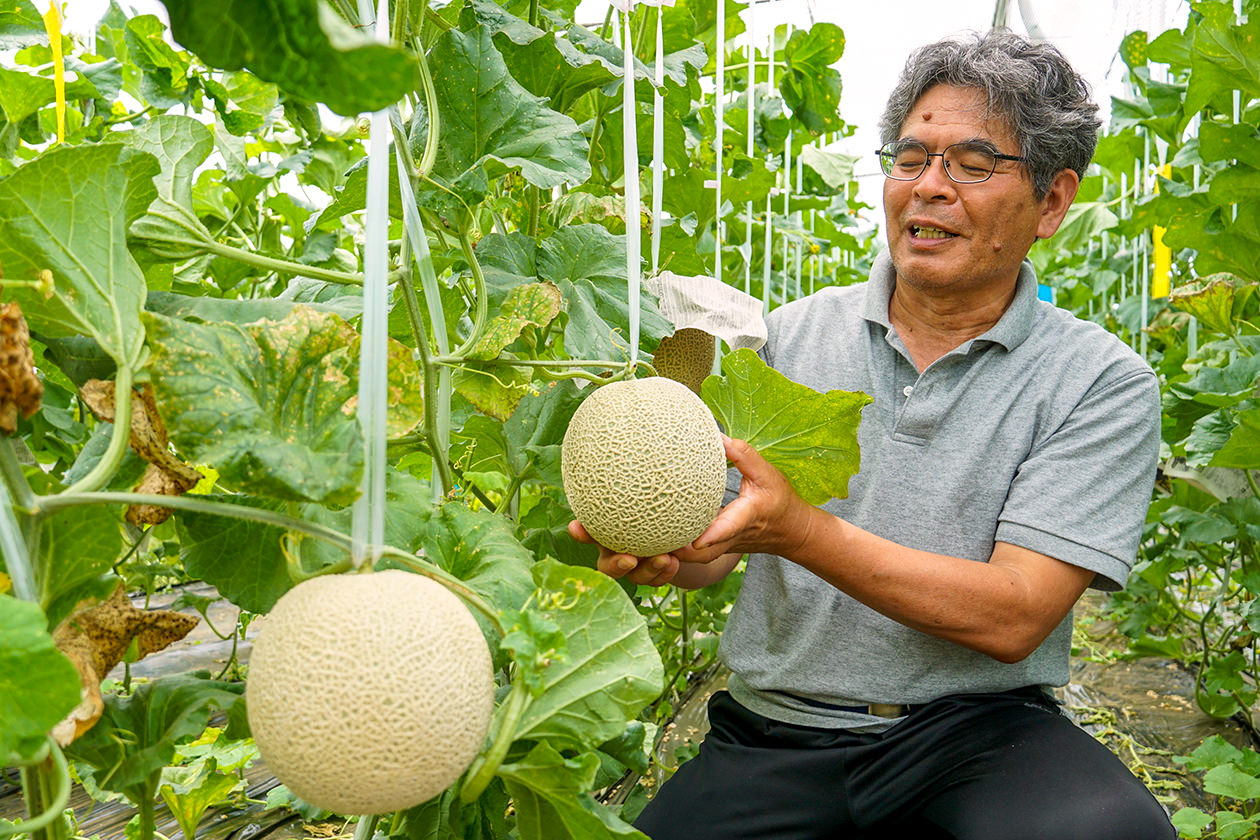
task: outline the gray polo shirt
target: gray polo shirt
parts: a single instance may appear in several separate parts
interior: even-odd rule
[[[1025,262],[1012,303],[994,328],[950,352],[919,373],[889,320],[888,305],[896,278],[889,258],[881,254],[867,283],[825,290],[772,312],[764,358],[790,379],[820,391],[835,389],[862,391],[874,397],[860,424],[861,470],[850,482],[850,497],[825,503],[824,510],[898,544],[986,563],[997,541],[1013,543],[1095,572],[1094,587],[1109,590],[1122,586],[1132,565],[1152,490],[1159,445],[1160,408],[1157,378],[1145,362],[1108,331],[1037,299],[1037,280]],[[1072,624],[1070,614],[1032,655],[1013,665],[906,627],[861,604],[792,562],[773,555],[751,555],[741,591],[721,640],[720,654],[732,672],[730,691],[743,705],[767,717],[810,726],[879,729],[889,721],[816,707],[795,698],[801,696],[828,704],[921,703],[949,693],[1005,690],[1026,685],[1062,685],[1067,682]]]

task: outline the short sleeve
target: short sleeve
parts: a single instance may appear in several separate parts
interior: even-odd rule
[[[1061,423],[1045,440],[1038,442],[1018,470],[997,524],[996,541],[1017,545],[1095,572],[1094,588],[1113,591],[1123,586],[1131,569],[1143,529],[1157,468],[1160,434],[1160,405],[1157,379],[1148,367],[1126,374],[1106,384],[1096,382]]]

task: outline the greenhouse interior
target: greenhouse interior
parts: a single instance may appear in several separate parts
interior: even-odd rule
[[[1260,831],[1260,0],[970,0],[860,4],[791,0],[0,0],[0,839],[672,840],[1256,838]]]

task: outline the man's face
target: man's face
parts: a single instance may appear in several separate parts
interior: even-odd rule
[[[1049,225],[1043,212],[1045,201],[1036,201],[1031,182],[1017,162],[1000,160],[991,178],[981,183],[958,184],[946,175],[941,157],[932,157],[928,168],[916,181],[885,180],[883,193],[890,253],[899,280],[922,290],[961,291],[1014,283],[1020,264],[1037,236],[1052,235],[1059,221]],[[1018,155],[1020,150],[1014,137],[1002,123],[985,117],[986,101],[982,90],[939,85],[928,90],[915,105],[902,128],[898,139],[918,140],[932,153],[940,152],[953,143],[987,140],[999,154]]]

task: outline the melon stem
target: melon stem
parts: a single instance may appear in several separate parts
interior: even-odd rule
[[[515,735],[520,722],[532,702],[532,696],[524,679],[519,678],[512,683],[510,694],[501,708],[498,726],[489,748],[473,761],[460,793],[461,802],[468,804],[476,800],[486,788],[499,769],[515,739]]]
[[[371,840],[374,834],[379,815],[362,815],[358,821],[354,833],[354,840]]]

